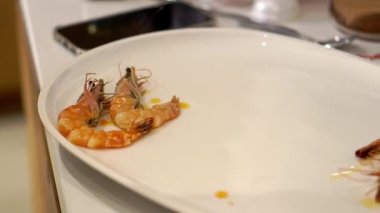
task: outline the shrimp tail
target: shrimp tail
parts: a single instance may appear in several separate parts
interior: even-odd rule
[[[355,155],[359,158],[365,159],[372,156],[380,153],[380,139],[378,139],[359,149],[355,152]]]

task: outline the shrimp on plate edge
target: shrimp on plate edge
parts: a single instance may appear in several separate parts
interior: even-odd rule
[[[146,79],[150,77],[150,75],[145,77],[138,77],[136,67],[127,67],[125,70],[125,75],[120,78],[116,85],[115,92],[115,96],[112,98],[109,110],[110,117],[116,126],[129,132],[133,132],[143,127],[147,123],[152,123],[151,128],[157,128],[161,126],[165,123],[179,116],[180,112],[180,105],[179,98],[175,96],[168,102],[155,105],[151,108],[144,109],[140,102],[141,97],[145,92],[143,86],[146,82]]]
[[[83,91],[76,104],[70,106],[64,109],[59,113],[58,120],[57,129],[67,140],[76,145],[88,148],[112,148],[125,147],[130,145],[138,139],[148,133],[152,126],[152,122],[148,120],[149,121],[139,123],[139,126],[132,131],[116,130],[105,131],[103,130],[99,130],[95,128],[102,111],[106,104],[104,93],[105,82],[101,79],[96,79],[88,78],[89,74],[87,74],[86,77]]]

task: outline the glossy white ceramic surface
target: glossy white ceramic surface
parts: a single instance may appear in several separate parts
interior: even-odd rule
[[[369,212],[359,202],[373,182],[357,182],[346,179],[334,180],[329,176],[343,166],[350,166],[356,162],[353,153],[359,147],[380,136],[379,126],[380,122],[380,77],[379,68],[356,57],[338,51],[325,49],[309,43],[261,32],[231,29],[193,29],[150,34],[120,41],[95,49],[78,57],[41,90],[39,102],[39,112],[46,129],[63,147],[100,172],[143,195],[175,210],[191,212]],[[65,107],[74,103],[82,89],[85,73],[94,72],[106,80],[113,80],[107,87],[110,92],[119,75],[118,63],[149,69],[153,72],[145,102],[155,97],[165,101],[175,94],[191,106],[187,109],[183,109],[180,117],[150,134],[131,147],[113,150],[92,150],[80,148],[67,142],[55,129],[57,114]],[[224,199],[215,198],[215,193],[221,190],[228,192],[229,196]]]

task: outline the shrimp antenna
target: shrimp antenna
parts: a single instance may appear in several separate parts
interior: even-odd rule
[[[130,76],[131,77],[131,81],[130,81],[132,85],[131,85],[134,91],[132,92],[137,92],[138,90],[138,86],[136,81],[137,81],[135,66],[134,68],[133,65],[130,69],[129,66],[126,70],[127,72],[126,76],[127,75],[128,78]],[[136,93],[135,95],[137,95]]]
[[[153,75],[152,74],[151,70],[144,68],[138,69],[139,72],[146,72],[147,74],[146,76],[142,76],[138,78],[137,77],[137,81],[144,80],[149,78]]]
[[[122,70],[124,70],[122,67],[122,63],[120,62],[118,64],[119,76],[121,79],[122,75],[123,77]]]
[[[140,68],[136,71],[143,72],[147,72],[148,73],[148,77],[151,77],[152,75],[152,71],[150,69],[144,68]]]
[[[111,80],[104,82],[104,85],[106,85],[112,82],[112,80]]]
[[[373,187],[364,194],[365,196],[369,196],[374,193],[376,192],[377,188],[375,185],[374,187]]]

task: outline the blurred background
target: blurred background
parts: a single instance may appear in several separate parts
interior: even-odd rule
[[[0,79],[0,138],[1,143],[0,164],[1,171],[0,180],[0,212],[31,212],[30,203],[31,198],[29,180],[30,176],[27,164],[28,158],[26,150],[26,122],[24,116],[21,99],[18,54],[16,26],[16,7],[17,1],[13,0],[0,0],[0,26],[2,27],[0,35],[0,62],[1,66]]]

